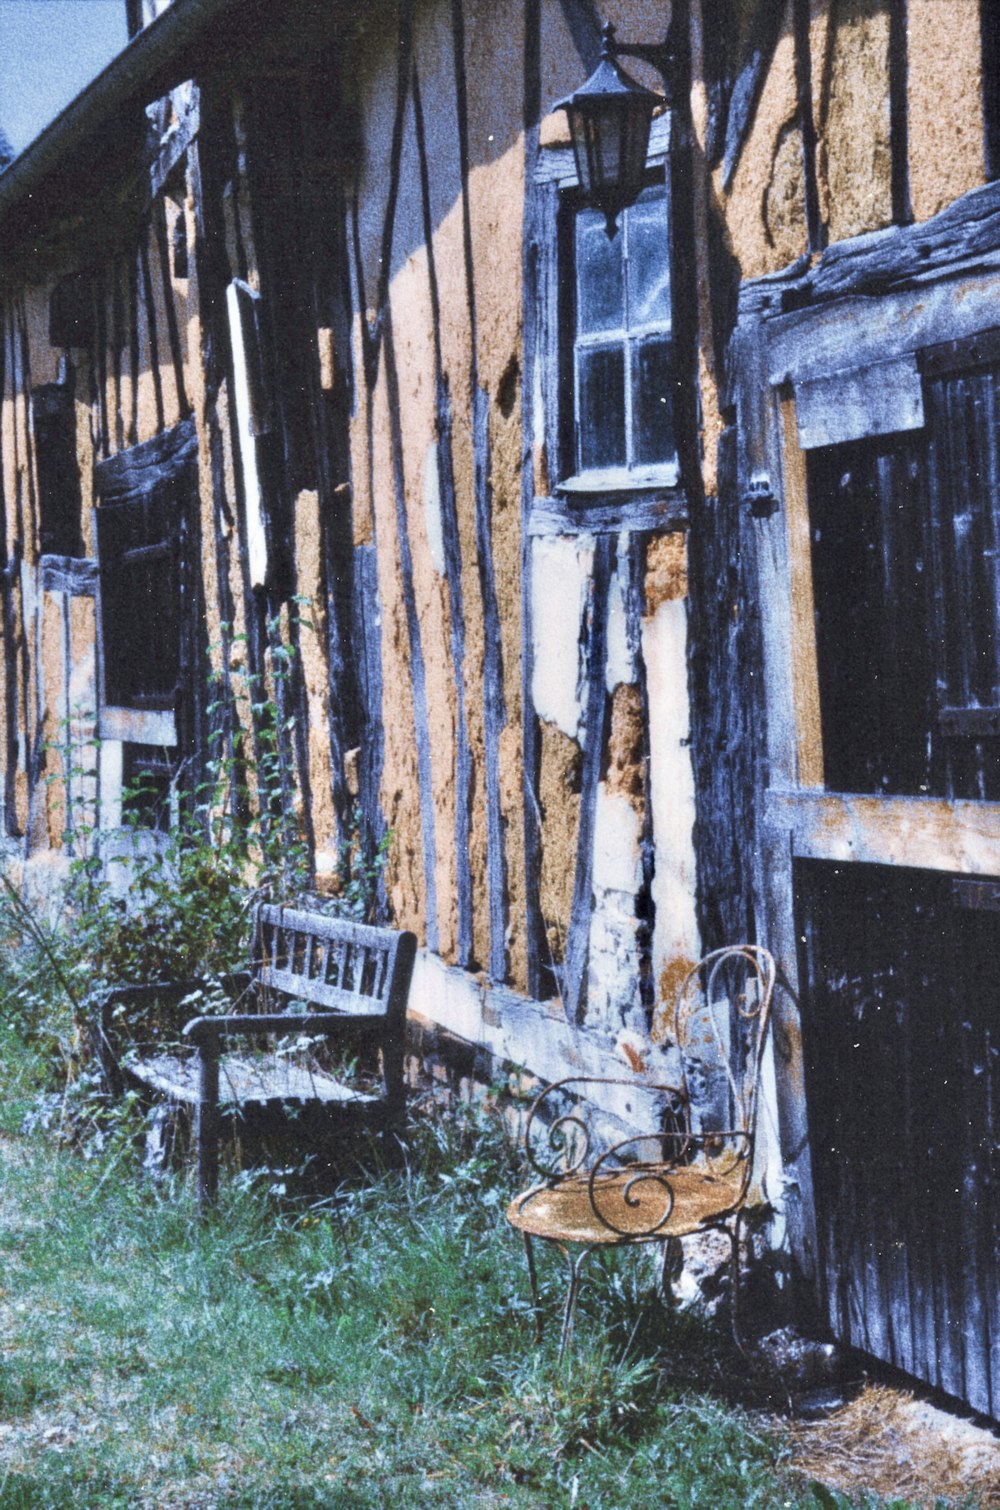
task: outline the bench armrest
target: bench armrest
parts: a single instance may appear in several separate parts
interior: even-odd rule
[[[290,1035],[304,1032],[333,1036],[344,1030],[385,1029],[385,1013],[325,1013],[265,1013],[199,1017],[188,1022],[183,1029],[184,1035],[199,1046],[228,1035],[255,1036],[262,1034]]]

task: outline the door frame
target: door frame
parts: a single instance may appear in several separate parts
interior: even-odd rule
[[[775,953],[784,987],[775,1000],[776,1111],[784,1168],[784,1217],[797,1273],[812,1296],[817,1276],[815,1212],[800,1021],[793,867],[798,858],[916,867],[965,874],[1000,875],[1000,803],[829,792],[824,786],[806,466],[800,431],[825,384],[833,396],[872,367],[892,377],[872,387],[870,409],[913,402],[906,375],[919,350],[1000,327],[1000,182],[965,194],[929,222],[870,234],[830,248],[813,267],[805,257],[786,271],[743,284],[729,364],[737,417],[737,479],[741,505],[752,517],[750,524],[762,637],[764,731],[755,788],[754,907],[761,942]],[[872,419],[881,429],[834,437],[848,439],[914,426],[912,416],[890,414]]]

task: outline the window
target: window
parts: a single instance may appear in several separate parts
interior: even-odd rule
[[[184,747],[187,703],[191,695],[192,639],[195,582],[190,541],[193,508],[197,499],[197,440],[193,422],[188,420],[150,441],[115,455],[95,468],[95,484],[99,500],[95,515],[98,562],[98,611],[100,686],[100,731],[102,738],[161,748]]]
[[[667,195],[664,185],[647,186],[634,205],[621,214],[616,238],[608,240],[603,213],[587,209],[573,210],[571,241],[573,276],[563,284],[572,294],[572,309],[562,328],[572,330],[572,351],[565,354],[573,391],[566,407],[572,417],[572,444],[566,444],[565,455],[573,457],[574,474],[562,482],[563,490],[602,491],[669,485],[676,481]]]
[[[32,426],[34,435],[38,490],[40,553],[69,558],[81,557],[83,553],[81,530],[81,490],[76,448],[76,414],[72,385],[52,383],[35,387],[32,392]]]

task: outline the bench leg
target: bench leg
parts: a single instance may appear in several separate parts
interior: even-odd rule
[[[197,1116],[198,1195],[199,1209],[203,1213],[216,1197],[218,1185],[219,1139],[218,1095],[219,1091],[219,1063],[217,1042],[199,1044],[199,1096]]]
[[[182,1112],[177,1101],[157,1102],[147,1111],[145,1121],[145,1135],[142,1168],[145,1175],[157,1182],[163,1179],[170,1166],[178,1138],[178,1123]]]

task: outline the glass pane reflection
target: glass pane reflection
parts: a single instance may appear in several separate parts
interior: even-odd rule
[[[621,466],[626,464],[625,423],[625,353],[622,345],[616,347],[583,349],[578,352],[578,433],[579,467],[584,470]]]

